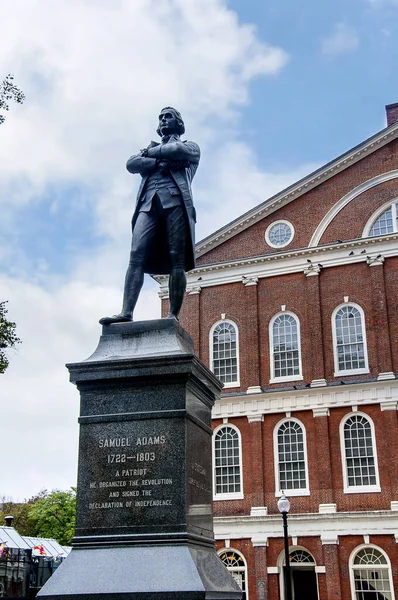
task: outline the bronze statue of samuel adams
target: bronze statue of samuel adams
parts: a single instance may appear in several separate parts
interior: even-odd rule
[[[133,320],[133,313],[144,279],[144,273],[153,274],[169,274],[169,288],[170,310],[168,317],[178,319],[186,287],[186,272],[195,267],[195,241],[194,234],[196,215],[192,197],[191,184],[200,160],[200,149],[196,143],[179,139],[186,129],[180,113],[172,107],[166,107],[160,112],[157,132],[161,137],[161,143],[154,142],[127,161],[127,170],[133,174],[140,173],[142,180],[138,193],[136,207],[132,220],[133,236],[129,263],[126,275],[122,310],[120,314],[100,319],[100,323],[106,325],[113,323],[128,322]]]

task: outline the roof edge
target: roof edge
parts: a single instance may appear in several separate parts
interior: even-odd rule
[[[336,174],[344,170],[388,143],[398,136],[398,122],[395,122],[344,153],[268,199],[203,239],[196,244],[196,256],[200,257],[221,244],[260,220],[265,216],[274,212],[279,208],[283,206],[319,185]]]

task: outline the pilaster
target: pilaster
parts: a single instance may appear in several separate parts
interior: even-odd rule
[[[267,596],[267,549],[265,544],[263,545],[255,545],[254,548],[255,570],[255,576],[257,588],[257,600],[266,600]]]
[[[315,442],[317,461],[317,470],[319,489],[319,500],[321,504],[334,504],[333,484],[332,481],[331,469],[327,466],[331,465],[331,458],[329,433],[328,410],[324,412],[313,410],[315,433],[316,444]]]
[[[160,289],[158,292],[158,296],[161,302],[161,314],[162,318],[166,317],[170,309],[169,294],[168,289]]]
[[[322,265],[314,265],[311,263],[305,270],[307,294],[307,320],[309,325],[310,337],[310,349],[311,357],[307,364],[307,369],[309,366],[311,383],[315,387],[326,385],[325,376],[323,339],[322,334],[322,320],[320,300],[320,274],[322,270]]]
[[[242,282],[245,287],[245,312],[246,332],[245,330],[246,344],[245,361],[246,373],[243,379],[248,382],[248,393],[252,393],[261,391],[260,384],[260,366],[259,343],[258,301],[258,277],[242,277]]]
[[[256,515],[261,508],[266,512],[265,504],[264,485],[263,432],[263,419],[261,416],[260,420],[257,416],[253,418],[248,417],[250,429],[250,436],[251,473],[251,481],[252,485],[251,500],[251,505],[255,510]]]
[[[195,286],[187,289],[189,312],[190,313],[189,326],[190,333],[193,339],[196,353],[199,355],[200,349],[200,325],[201,321],[200,316],[200,308],[201,290],[202,290],[200,286]]]
[[[338,551],[338,539],[336,536],[336,540],[328,539],[322,540],[323,548],[326,580],[327,596],[327,600],[342,600],[340,573]]]
[[[378,372],[384,380],[386,375],[391,373],[393,369],[392,360],[390,336],[388,321],[388,311],[383,267],[384,258],[381,254],[376,257],[368,257],[367,262],[370,268],[370,274],[372,298],[372,315],[373,327],[376,343],[377,365]]]
[[[379,457],[379,470],[381,478],[386,471],[389,475],[389,484],[391,488],[391,498],[398,498],[398,482],[397,478],[398,466],[398,438],[397,434],[398,422],[398,417],[396,408],[391,410],[391,405],[383,410],[382,404],[381,407],[381,417],[382,425],[381,429],[385,434],[378,437]]]

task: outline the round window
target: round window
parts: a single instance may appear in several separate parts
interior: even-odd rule
[[[274,248],[278,248],[283,247],[287,245],[292,241],[294,234],[294,230],[292,224],[287,221],[280,220],[273,223],[268,227],[265,233],[265,238],[268,245]]]

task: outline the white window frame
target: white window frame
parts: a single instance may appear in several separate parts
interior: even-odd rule
[[[269,340],[270,362],[270,384],[275,383],[295,381],[299,381],[303,380],[302,365],[300,321],[295,313],[288,311],[281,311],[274,315],[269,324]],[[276,319],[281,316],[290,316],[295,319],[297,326],[298,345],[299,363],[299,374],[295,375],[283,376],[275,377],[274,351],[273,334],[273,326]]]
[[[273,221],[267,228],[265,232],[265,240],[268,246],[272,248],[279,249],[283,248],[287,246],[293,241],[295,233],[295,231],[294,227],[292,223],[286,220],[278,219],[280,220]],[[279,224],[285,224],[289,226],[291,230],[292,234],[289,240],[285,243],[281,245],[278,245],[271,242],[269,238],[269,233],[271,229],[272,228],[276,225],[278,225]]]
[[[343,476],[343,490],[345,494],[360,493],[366,493],[381,492],[380,481],[379,477],[378,456],[374,425],[373,421],[369,415],[360,411],[354,411],[344,416],[340,423],[340,445],[342,462]],[[345,448],[344,426],[347,420],[355,416],[362,416],[369,422],[371,433],[375,467],[376,484],[363,486],[350,486],[348,482],[347,462]]]
[[[233,567],[228,567],[223,563],[226,569],[230,572],[235,570],[238,572],[245,572],[245,588],[246,600],[250,599],[249,598],[248,579],[248,573],[247,562],[244,555],[239,551],[234,548],[228,547],[229,548],[224,548],[218,551],[217,550],[217,554],[222,561],[221,556],[224,553],[234,553],[238,555],[242,559],[244,563],[244,567],[238,567],[234,569]]]
[[[370,237],[370,232],[373,226],[379,217],[388,209],[392,206],[392,213],[393,225],[394,229],[392,233],[381,234],[384,235],[391,235],[398,231],[398,222],[397,220],[398,212],[396,204],[398,203],[398,198],[391,200],[384,204],[375,211],[368,220],[364,228],[362,236],[363,238]],[[371,236],[374,237],[379,237],[377,236]]]
[[[214,374],[214,364],[213,341],[213,335],[215,330],[218,325],[228,323],[232,325],[235,329],[236,335],[236,349],[237,371],[237,379],[231,382],[223,383],[223,388],[231,388],[240,387],[240,363],[239,340],[239,329],[236,323],[230,319],[222,319],[213,324],[210,330],[209,335],[209,343],[210,355],[209,357],[210,369]]]
[[[293,421],[301,427],[303,434],[303,445],[306,481],[306,488],[296,489],[283,489],[283,491],[287,497],[296,496],[306,496],[310,495],[309,475],[308,468],[308,457],[306,435],[306,429],[303,423],[299,419],[292,417],[288,417],[279,421],[274,428],[273,436],[274,454],[275,491],[275,497],[281,497],[282,493],[281,485],[280,481],[279,462],[278,439],[278,433],[279,429],[284,423]]]
[[[213,501],[226,500],[239,500],[244,498],[243,477],[243,465],[242,444],[241,433],[238,427],[231,423],[223,423],[214,429],[213,433],[212,446],[212,461],[213,483]],[[238,433],[239,453],[240,492],[216,493],[216,481],[215,458],[215,444],[216,434],[222,429],[228,427],[233,429]]]
[[[366,327],[365,314],[361,306],[355,303],[349,302],[351,303],[342,303],[334,309],[331,320],[332,322],[332,337],[334,361],[334,377],[347,376],[357,374],[365,374],[369,373]],[[343,307],[352,307],[358,310],[361,320],[364,353],[365,367],[356,369],[339,370],[338,354],[337,349],[337,342],[336,319],[337,314]]]
[[[391,563],[389,557],[385,551],[377,545],[368,543],[369,544],[362,544],[354,549],[351,553],[349,559],[349,570],[350,582],[351,596],[352,600],[357,600],[355,592],[354,568],[360,569],[361,567],[358,565],[354,565],[354,559],[358,552],[365,548],[373,548],[379,551],[386,559],[387,563],[385,568],[388,568],[388,573],[392,600],[395,600],[394,584],[392,576]],[[374,564],[375,568],[381,565]]]

